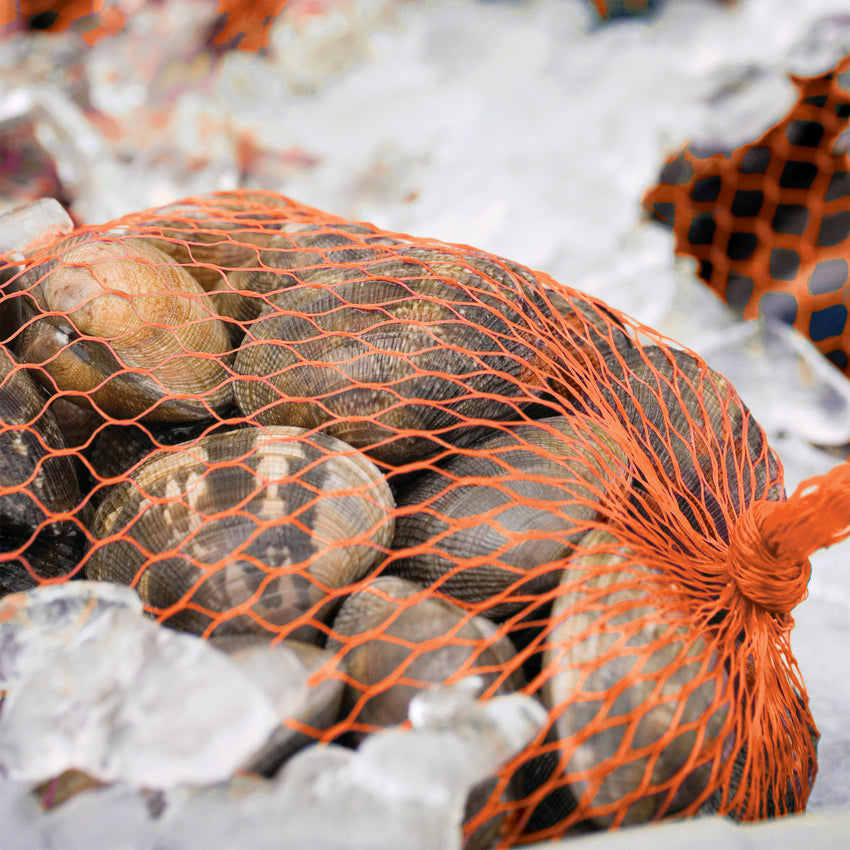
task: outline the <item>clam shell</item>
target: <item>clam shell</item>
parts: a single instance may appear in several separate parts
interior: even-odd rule
[[[393,534],[393,499],[384,478],[370,461],[347,445],[326,435],[309,435],[293,427],[249,428],[219,433],[154,454],[106,497],[93,520],[93,533],[99,540],[87,565],[87,577],[133,585],[149,609],[170,626],[199,633],[270,632],[315,642],[319,635],[318,624],[330,619],[349,583],[358,581],[383,559]]]
[[[301,274],[304,282],[269,297],[275,306],[253,323],[234,364],[241,378],[235,385],[236,402],[243,413],[264,424],[286,424],[309,428],[320,427],[385,463],[398,465],[445,451],[446,445],[467,444],[481,435],[483,421],[513,418],[546,387],[534,372],[538,359],[532,347],[530,326],[520,307],[519,284],[503,271],[513,290],[461,264],[456,256],[433,252],[424,259],[408,255],[345,269],[327,267]]]
[[[327,647],[332,652],[346,648],[339,666],[346,676],[342,716],[348,715],[356,730],[348,736],[355,742],[361,740],[367,731],[402,723],[407,719],[410,700],[422,689],[445,683],[457,675],[476,675],[482,678],[488,696],[516,691],[525,685],[513,645],[507,636],[497,637],[495,624],[482,617],[470,617],[464,611],[445,600],[426,596],[417,601],[412,598],[424,591],[419,585],[396,577],[377,577],[363,590],[353,594],[346,600],[335,618]],[[466,849],[490,847],[497,838],[504,811],[499,811],[467,836]],[[468,821],[489,802],[497,786],[496,778],[489,778],[470,789],[463,820]],[[513,784],[507,788],[506,797],[513,798]]]
[[[203,421],[181,423],[159,422],[116,422],[103,425],[97,429],[81,452],[85,460],[84,466],[86,473],[84,481],[89,491],[89,502],[97,507],[115,484],[120,483],[128,472],[154,453],[179,444],[193,445],[205,435],[238,429],[246,425],[226,421],[219,423]]]
[[[68,456],[54,453],[66,447],[52,413],[44,408],[44,400],[38,388],[23,368],[4,350],[0,348],[0,594],[27,589],[38,583],[38,577],[55,577],[69,573],[82,557],[85,541],[82,525],[72,520],[55,518],[54,514],[65,514],[78,508],[81,496],[73,464]]]
[[[223,279],[227,270],[258,265],[259,249],[272,244],[284,221],[293,214],[289,200],[275,194],[238,191],[233,193],[217,193],[186,200],[160,208],[152,221],[139,220],[128,230],[132,235],[145,240],[180,264],[207,291],[214,289]],[[294,226],[304,226],[294,221]]]
[[[549,381],[552,391],[571,411],[585,413],[588,409],[587,398],[587,382],[591,375],[605,376],[611,368],[619,369],[618,357],[637,349],[634,340],[619,317],[603,303],[582,294],[565,288],[553,289],[544,287],[543,295],[540,299],[545,332],[559,342],[570,353],[567,359],[552,364],[553,374]],[[556,317],[551,321],[549,315]]]
[[[800,810],[800,784],[797,776],[792,775],[787,784],[783,800],[777,802],[777,796],[774,791],[774,783],[765,783],[765,794],[762,812],[764,817],[771,818],[795,812]],[[808,760],[808,769],[807,786],[810,790],[814,785],[817,772],[817,755],[820,732],[805,718],[810,716],[808,705],[798,691],[797,694],[798,709],[792,716],[792,723],[805,725],[811,742],[811,754]],[[727,793],[728,799],[732,799],[737,793],[745,772],[745,766],[748,756],[748,747],[744,744],[738,751],[734,760]],[[724,788],[720,787],[701,805],[698,811],[699,815],[709,815],[718,814],[724,801]],[[747,787],[741,806],[728,812],[728,817],[737,822],[745,820],[743,814],[746,810],[751,792]]]
[[[659,610],[660,585],[654,572],[636,564],[633,553],[605,530],[588,533],[581,545],[588,553],[571,561],[564,575],[563,592],[554,600],[551,616],[552,626],[544,647],[544,683],[540,694],[552,717],[562,753],[563,770],[581,810],[600,827],[643,822],[684,809],[706,791],[714,762],[721,760],[725,736],[730,732],[726,677],[691,624],[676,625],[681,616]]]
[[[628,427],[634,444],[641,447],[659,478],[675,490],[680,509],[695,527],[728,541],[728,527],[751,501],[758,499],[778,500],[784,496],[778,459],[769,447],[764,433],[728,381],[693,355],[682,351],[649,346],[623,355],[622,362],[613,359],[609,365],[611,374],[603,392],[612,403],[612,410]]]
[[[152,420],[182,421],[209,417],[225,409],[232,401],[232,390],[222,358],[231,348],[224,326],[211,312],[211,306],[196,281],[166,255],[141,239],[91,240],[74,245],[61,254],[61,261],[30,290],[39,311],[21,334],[21,357],[24,362],[42,367],[46,382],[55,389],[83,394],[68,398],[95,405],[110,416],[128,419],[143,415]]]
[[[498,620],[519,611],[558,584],[563,563],[611,495],[609,489],[628,487],[628,460],[616,443],[599,427],[588,421],[552,416],[534,423],[507,426],[478,444],[475,450],[452,457],[439,469],[430,470],[419,477],[408,491],[396,494],[399,508],[393,545],[396,554],[386,565],[386,572],[426,584],[465,603],[474,604],[476,612]]]
[[[268,297],[298,284],[305,275],[309,277],[311,266],[357,263],[385,256],[388,252],[372,245],[395,245],[397,240],[377,234],[368,226],[352,224],[337,224],[331,229],[315,224],[288,223],[280,226],[280,231],[266,242],[268,248],[260,253],[254,268],[243,268],[232,271],[212,289],[215,307],[221,317],[228,322],[235,348],[241,343],[246,331],[264,310],[268,311],[272,304]]]
[[[372,580],[367,587],[346,599],[335,617],[326,648],[332,652],[345,648],[340,664],[347,682],[343,699],[343,715],[349,715],[354,725],[354,740],[360,740],[366,732],[399,724],[406,720],[410,701],[421,689],[444,683],[461,675],[479,675],[491,693],[512,693],[524,685],[513,645],[507,637],[496,637],[497,627],[486,618],[472,617],[446,600],[423,594],[422,586],[397,577],[381,576]]]

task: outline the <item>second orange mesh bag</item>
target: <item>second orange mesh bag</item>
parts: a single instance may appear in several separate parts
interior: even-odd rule
[[[643,205],[655,218],[672,226],[676,237],[676,252],[697,258],[700,277],[731,307],[741,312],[744,318],[771,317],[791,325],[807,337],[838,368],[850,375],[850,163],[847,153],[850,112],[850,57],[846,57],[830,73],[808,78],[791,77],[799,91],[799,99],[788,115],[756,141],[727,154],[699,157],[686,148],[666,162],[659,183],[647,192]]]
[[[82,576],[131,584],[159,622],[206,636],[223,648],[278,641],[313,655],[311,684],[340,683],[331,717],[292,720],[302,739],[356,741],[384,726],[404,722],[410,697],[422,688],[478,674],[483,698],[520,689],[545,704],[550,722],[537,740],[469,798],[466,827],[472,846],[502,845],[710,810],[746,821],[803,810],[815,777],[817,732],[790,645],[791,609],[805,596],[810,553],[850,534],[847,464],[785,498],[780,464],[736,391],[701,360],[601,303],[505,259],[476,250],[352,223],[266,192],[201,196],[77,232],[29,253],[23,271],[7,268],[3,300],[2,456],[15,459],[2,470],[2,582],[5,591]],[[256,767],[273,773],[281,757]]]

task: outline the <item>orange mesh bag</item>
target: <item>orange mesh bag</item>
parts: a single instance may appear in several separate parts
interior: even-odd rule
[[[791,77],[800,92],[798,101],[786,117],[756,141],[730,153],[702,158],[685,149],[665,163],[659,183],[645,194],[643,205],[655,218],[672,226],[676,237],[676,253],[693,256],[699,261],[699,277],[745,318],[772,317],[794,326],[840,369],[850,376],[850,323],[847,316],[850,299],[850,171],[847,137],[850,115],[850,56],[828,73],[810,78]]]
[[[405,720],[409,700],[420,689],[476,674],[484,697],[520,690],[543,702],[550,721],[537,740],[470,796],[465,817],[470,848],[520,842],[710,810],[747,821],[804,809],[814,779],[816,730],[789,642],[792,609],[805,595],[809,554],[848,535],[850,466],[808,483],[786,501],[779,462],[735,389],[696,357],[604,305],[519,264],[469,247],[410,237],[341,219],[267,192],[199,196],[66,235],[28,253],[22,268],[5,268],[2,484],[4,591],[84,576],[131,585],[160,623],[197,633],[229,651],[265,643],[310,649],[311,682],[334,695],[312,714],[292,718],[286,745],[254,759],[255,769],[270,774],[293,749],[311,740],[357,743],[365,735]]]

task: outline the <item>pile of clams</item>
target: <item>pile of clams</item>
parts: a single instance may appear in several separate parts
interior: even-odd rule
[[[654,472],[676,479],[681,512],[700,533],[726,537],[730,514],[754,498],[780,496],[776,461],[733,389],[689,354],[637,345],[634,334],[607,310],[507,260],[475,250],[407,238],[313,214],[264,196],[181,204],[104,232],[78,232],[30,258],[24,269],[4,269],[0,459],[0,593],[11,592],[60,575],[118,582],[134,586],[149,612],[167,626],[194,632],[252,666],[273,680],[276,663],[300,663],[311,669],[314,688],[295,729],[285,727],[248,769],[270,776],[297,749],[319,738],[357,744],[365,734],[403,721],[416,690],[477,674],[485,696],[524,689],[545,702],[553,721],[542,756],[526,760],[504,791],[485,789],[467,810],[471,819],[491,795],[534,800],[518,829],[553,835],[580,800],[594,812],[568,821],[584,829],[609,826],[617,799],[630,798],[626,823],[682,811],[705,797],[712,762],[695,765],[684,737],[661,749],[647,784],[643,757],[592,786],[562,780],[616,754],[619,727],[583,738],[567,752],[557,746],[594,719],[588,703],[571,704],[582,664],[606,657],[611,641],[592,636],[592,619],[566,616],[571,604],[639,572],[657,583],[657,571],[639,565],[618,530],[661,510],[651,483]],[[668,691],[689,693],[683,723],[702,722],[704,751],[719,758],[729,731],[729,688],[722,669],[707,667],[701,688],[692,688],[692,672],[671,675]],[[661,643],[672,664],[702,649],[660,620],[632,630],[638,644]],[[505,824],[479,816],[468,847],[489,847]],[[732,501],[706,487],[720,470],[734,482]],[[597,677],[604,688],[629,675],[623,658]],[[653,695],[644,688],[622,693],[620,715]],[[647,611],[646,592],[619,591],[639,616]],[[649,742],[671,718],[662,712],[641,728]],[[653,793],[652,785],[682,776],[676,795]],[[745,456],[756,458],[748,478],[733,475]]]

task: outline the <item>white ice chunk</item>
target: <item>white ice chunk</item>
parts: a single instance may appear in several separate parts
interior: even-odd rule
[[[182,783],[208,783],[226,779],[266,740],[277,724],[277,716],[266,695],[225,657],[194,636],[173,632],[142,617],[121,603],[88,622],[66,618],[67,644],[53,624],[32,618],[25,626],[10,619],[2,624],[0,658],[10,655],[8,691],[0,718],[0,769],[13,779],[37,782],[47,780],[72,767],[104,781],[118,781],[150,788],[167,788]],[[75,604],[79,601],[78,585],[72,583],[52,588],[54,607],[59,608],[63,589]],[[100,588],[110,603],[114,591]]]
[[[107,582],[82,581],[58,585],[46,585],[26,592],[9,595],[0,600],[0,690],[13,687],[19,681],[44,664],[50,663],[57,654],[71,651],[79,641],[91,640],[110,621],[106,618],[118,609],[141,615],[142,603],[137,593],[129,587]]]
[[[835,809],[811,815],[791,816],[765,822],[738,825],[728,819],[713,817],[625,829],[603,835],[574,838],[560,842],[534,845],[546,850],[682,850],[719,850],[796,850],[804,846],[816,847],[820,850],[844,850],[850,842],[850,812]]]
[[[850,381],[820,354],[813,344],[793,328],[778,321],[761,319],[750,321],[740,319],[692,273],[696,263],[686,258],[677,263],[678,284],[672,310],[656,325],[657,329],[691,348],[730,381],[768,435],[789,435],[817,445],[842,445],[850,441]]]
[[[526,695],[513,695],[478,703],[474,691],[460,687],[428,691],[424,707],[414,700],[413,711],[427,728],[393,729],[368,737],[356,752],[332,744],[309,747],[291,758],[274,782],[239,787],[231,784],[194,793],[179,789],[166,793],[166,810],[159,822],[168,850],[248,846],[255,850],[398,850],[452,850],[461,846],[460,825],[468,790],[495,771],[537,733],[546,717],[543,708]]]
[[[791,327],[776,321],[758,320],[741,325],[721,346],[703,351],[706,360],[731,381],[763,427],[775,433],[791,433],[817,445],[842,445],[850,441],[850,381],[822,356],[812,343]]]
[[[119,784],[76,795],[43,815],[36,831],[44,837],[44,850],[130,850],[163,850],[155,831],[148,803],[141,791],[123,784]]]
[[[0,847],[18,850],[41,850],[47,846],[43,836],[43,813],[40,809],[37,799],[26,785],[6,779],[0,771]]]
[[[33,243],[48,240],[70,232],[74,229],[73,221],[59,202],[52,198],[43,198],[0,215],[0,255],[13,254],[21,254]]]

